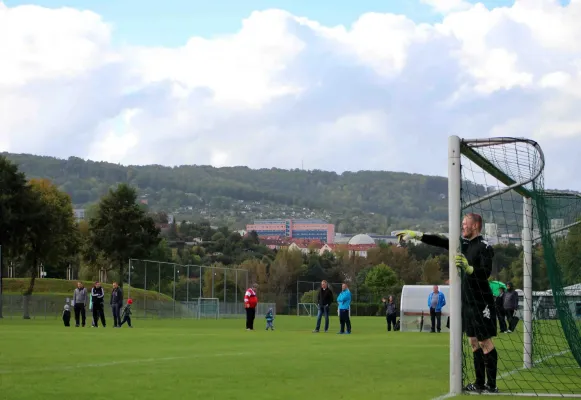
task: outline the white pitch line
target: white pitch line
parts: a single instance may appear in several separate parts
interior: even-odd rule
[[[566,354],[572,350],[566,350],[551,354],[533,362],[533,366],[534,365],[540,364],[548,360]],[[506,372],[500,375],[497,379],[500,380],[521,371],[526,370],[525,366],[518,368],[511,371]],[[512,396],[529,396],[532,394],[528,393],[519,394],[513,393],[489,393],[486,395],[506,395],[508,394]],[[442,400],[456,396],[448,393],[447,394],[431,399],[432,400]],[[556,395],[546,394],[548,395],[540,394],[534,394],[534,396],[543,397],[553,397]],[[581,397],[581,395],[573,395],[569,397]],[[468,393],[471,394],[478,394],[476,393]],[[558,395],[558,397],[562,395]]]
[[[432,399],[433,400],[442,400],[454,397],[456,396],[450,393],[448,393],[443,395]]]
[[[85,364],[65,365],[61,366],[57,365],[51,367],[18,369],[8,370],[0,370],[0,375],[16,374],[21,373],[29,373],[53,371],[61,371],[88,368],[100,368],[104,367],[129,364],[150,363],[169,361],[184,359],[192,359],[208,357],[236,357],[248,355],[250,353],[220,353],[218,354],[211,354],[169,357],[155,358],[139,359],[121,360],[108,362]]]
[[[540,364],[548,360],[553,358],[558,357],[567,353],[571,351],[569,350],[565,350],[560,352],[549,355],[541,358],[533,362],[533,366],[534,365]],[[524,367],[517,368],[511,371],[506,372],[502,374],[498,377],[498,380],[500,380],[516,373],[528,369],[523,366]]]

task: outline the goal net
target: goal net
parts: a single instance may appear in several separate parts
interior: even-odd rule
[[[219,298],[197,298],[197,319],[217,319],[220,317]]]
[[[298,307],[297,312],[298,316],[307,316],[311,317],[315,316],[316,317],[318,313],[318,308],[317,304],[313,303],[298,303]]]
[[[449,209],[451,325],[450,330],[451,360],[450,393],[459,393],[467,384],[476,382],[476,376],[473,350],[462,328],[466,327],[469,313],[476,326],[486,326],[485,318],[493,319],[497,334],[493,341],[498,353],[497,370],[497,387],[502,394],[569,397],[581,397],[581,229],[578,224],[581,217],[581,199],[577,194],[545,190],[544,185],[544,155],[536,142],[527,139],[503,138],[464,140],[454,136],[450,138],[449,165]],[[494,302],[490,312],[475,314],[464,304],[486,303],[486,290],[478,291],[469,288],[465,274],[458,273],[454,264],[454,256],[461,251],[460,242],[462,217],[469,213],[479,214],[483,220],[482,235],[493,249],[492,268],[489,285]]]

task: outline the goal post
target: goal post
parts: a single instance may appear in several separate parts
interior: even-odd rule
[[[448,152],[448,176],[450,299],[450,372],[449,395],[459,395],[467,383],[472,383],[472,353],[463,337],[462,320],[462,278],[455,265],[455,256],[460,252],[461,224],[463,214],[474,211],[484,219],[483,234],[492,246],[519,247],[523,256],[521,265],[496,265],[496,279],[500,276],[518,281],[520,287],[518,293],[522,307],[518,320],[508,318],[510,328],[507,335],[499,333],[494,341],[499,353],[497,385],[503,394],[531,394],[539,396],[556,395],[560,397],[581,397],[581,375],[578,368],[581,364],[581,338],[580,334],[581,326],[571,314],[568,300],[563,293],[562,271],[556,260],[553,236],[579,224],[581,215],[581,198],[578,194],[544,190],[543,175],[545,160],[541,147],[533,140],[521,138],[462,139],[457,136],[450,136]],[[545,276],[553,301],[560,325],[554,321],[534,320],[535,295],[538,299],[548,294],[534,291],[533,269],[539,269],[539,263],[544,263],[546,270]],[[563,223],[553,228],[551,218],[556,218]],[[502,329],[504,317],[494,321]],[[566,207],[553,199],[568,200]],[[541,260],[535,255],[542,252]],[[537,280],[536,287],[542,286]]]
[[[197,319],[220,319],[220,313],[219,298],[205,298],[201,297],[197,299]]]

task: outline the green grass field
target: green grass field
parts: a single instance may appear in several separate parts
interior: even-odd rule
[[[383,318],[353,317],[353,335],[337,335],[337,318],[332,319],[330,333],[312,334],[315,318],[280,316],[275,320],[276,330],[265,332],[263,319],[257,319],[255,332],[244,331],[244,320],[135,320],[135,329],[89,328],[65,328],[58,319],[38,320],[0,319],[0,398],[7,400],[57,400],[74,398],[159,400],[164,399],[279,399],[298,400],[310,398],[364,400],[387,399],[432,399],[446,393],[448,388],[449,336],[445,334],[386,332]],[[499,349],[505,339],[499,338]]]

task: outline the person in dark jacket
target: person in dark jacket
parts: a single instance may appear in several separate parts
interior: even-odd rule
[[[110,299],[110,304],[112,311],[114,322],[114,328],[121,327],[121,310],[123,306],[123,293],[122,289],[118,285],[116,281],[112,283],[113,288]]]
[[[74,289],[72,303],[74,311],[75,321],[75,326],[78,327],[80,326],[80,322],[82,323],[82,327],[85,327],[86,319],[86,312],[85,305],[88,299],[88,295],[86,289],[81,282],[77,282],[77,288]]]
[[[104,328],[106,324],[104,313],[104,291],[101,286],[100,282],[96,281],[91,291],[92,310],[93,318],[93,323],[92,327],[98,328],[98,323],[99,317]]]
[[[389,296],[387,300],[384,297],[382,300],[384,304],[384,313],[386,317],[387,325],[387,331],[391,331],[393,325],[394,332],[395,331],[397,311],[397,308],[393,298],[393,296]]]
[[[318,292],[317,297],[317,303],[318,311],[317,318],[316,327],[313,333],[318,333],[320,329],[321,322],[323,315],[325,318],[325,325],[324,332],[327,332],[329,328],[329,308],[333,301],[333,295],[331,291],[328,287],[328,284],[326,280],[321,281],[321,287]]]
[[[507,331],[507,327],[505,318],[506,316],[503,304],[504,302],[505,291],[504,287],[499,287],[499,295],[495,299],[495,304],[497,313],[497,317],[500,330],[500,333],[504,333]]]
[[[503,306],[507,320],[508,328],[505,332],[510,333],[514,331],[518,322],[518,317],[516,316],[516,312],[518,309],[518,304],[519,300],[518,298],[518,294],[515,290],[511,282],[508,282],[506,286],[507,286],[507,291],[504,296],[503,302]]]

